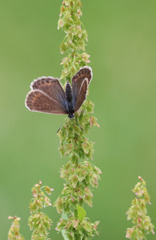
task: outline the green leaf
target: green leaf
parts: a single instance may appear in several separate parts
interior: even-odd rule
[[[81,222],[85,217],[86,215],[86,212],[84,208],[79,206],[80,205],[76,205],[77,208],[78,218]]]

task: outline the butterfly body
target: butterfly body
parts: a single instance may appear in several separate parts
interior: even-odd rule
[[[65,94],[67,102],[68,116],[71,120],[74,116],[74,109],[73,98],[72,87],[68,81],[65,88]]]
[[[27,94],[25,104],[27,108],[31,111],[41,112],[45,113],[54,114],[67,114],[70,119],[74,118],[74,113],[78,111],[78,110],[81,106],[86,98],[88,87],[90,82],[92,78],[92,69],[89,67],[82,67],[72,79],[72,86],[68,81],[67,83],[64,90],[59,80],[55,78],[51,77],[42,77],[38,78],[31,83],[31,91]]]

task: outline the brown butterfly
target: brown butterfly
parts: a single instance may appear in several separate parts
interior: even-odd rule
[[[74,117],[74,113],[78,111],[78,110],[81,106],[86,98],[87,90],[90,82],[92,78],[92,70],[90,67],[84,66],[86,67],[81,68],[72,79],[72,86],[68,81],[67,83],[64,90],[59,80],[55,78],[51,77],[40,77],[35,80],[31,83],[31,91],[27,94],[25,102],[26,107],[31,111],[48,113],[53,114],[68,114],[68,117],[72,119]]]

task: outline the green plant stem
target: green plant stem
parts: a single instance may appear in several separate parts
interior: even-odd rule
[[[86,217],[85,211],[83,208],[85,202],[90,206],[92,206],[92,187],[97,187],[100,178],[101,170],[89,162],[93,159],[93,144],[86,136],[91,126],[98,126],[96,119],[93,115],[94,109],[94,104],[90,101],[86,100],[82,107],[80,109],[75,115],[76,121],[68,119],[61,129],[58,134],[60,141],[60,145],[59,149],[61,156],[68,156],[69,161],[61,168],[61,178],[65,180],[64,188],[55,203],[58,213],[66,213],[66,219],[61,218],[56,229],[59,231],[63,231],[63,236],[66,235],[67,239],[79,240],[91,238],[98,233],[96,229],[99,222],[91,223],[89,218]],[[61,7],[60,16],[58,23],[58,29],[62,28],[66,34],[60,47],[61,53],[66,54],[61,63],[63,68],[61,76],[61,79],[71,81],[72,77],[78,72],[80,68],[86,66],[89,62],[89,56],[86,52],[85,48],[88,38],[86,30],[80,19],[82,14],[81,7],[82,5],[80,0],[63,0]]]

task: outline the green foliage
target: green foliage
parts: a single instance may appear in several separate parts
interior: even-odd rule
[[[73,120],[68,119],[67,123],[61,129],[58,134],[60,139],[60,146],[59,150],[61,154],[61,156],[67,156],[68,154],[69,160],[70,160],[75,163],[80,159],[84,160],[87,159],[92,158],[93,150],[93,143],[86,138],[84,134],[87,134],[90,127],[93,126],[99,126],[96,121],[96,118],[92,116],[92,115],[94,111],[94,104],[90,101],[85,101],[85,102],[81,108],[78,113],[75,114],[76,121],[74,118]]]
[[[15,216],[16,217],[13,217],[9,216],[8,219],[14,220],[13,221],[8,233],[8,240],[16,240],[16,239],[20,240],[24,240],[24,237],[20,234],[19,229],[20,231],[20,223],[19,225],[20,218]]]
[[[62,192],[55,204],[59,213],[63,211],[69,211],[69,209],[77,204],[81,204],[81,206],[84,202],[86,203],[90,206],[92,206],[92,196],[93,198],[92,192],[90,188],[90,184],[93,187],[97,187],[98,185],[99,174],[101,173],[100,169],[95,166],[87,161],[81,163],[76,165],[71,162],[68,162],[61,170],[61,177],[65,179],[66,183]]]
[[[81,7],[82,5],[80,0],[64,0],[61,7],[60,12],[60,17],[58,23],[58,29],[62,28],[66,34],[65,38],[61,44],[60,49],[62,54],[66,53],[67,55],[62,61],[63,69],[61,77],[61,79],[67,78],[70,82],[72,76],[78,71],[80,67],[84,66],[90,62],[89,59],[90,56],[85,52],[85,47],[88,40],[87,32],[86,31],[81,21],[80,22],[80,18],[82,14]]]
[[[127,213],[127,218],[128,220],[132,220],[132,223],[135,225],[131,228],[129,228],[127,229],[126,238],[128,238],[132,240],[139,240],[146,239],[146,235],[150,233],[156,234],[154,232],[154,227],[149,216],[147,216],[147,211],[146,204],[151,204],[150,201],[150,197],[147,191],[146,187],[146,183],[140,176],[139,178],[140,182],[137,183],[133,190],[134,193],[136,197],[135,198],[132,202],[132,204]]]
[[[55,203],[58,213],[62,213],[62,218],[61,219],[58,224],[56,230],[61,231],[64,239],[75,239],[79,240],[89,239],[99,232],[95,231],[99,222],[92,224],[89,219],[85,217],[86,213],[82,206],[85,202],[92,208],[92,187],[97,187],[100,178],[101,170],[88,161],[93,160],[94,144],[86,136],[91,126],[99,126],[96,119],[93,115],[94,111],[94,104],[90,101],[86,100],[82,107],[75,115],[75,119],[68,119],[64,125],[58,133],[60,144],[59,150],[62,157],[67,156],[69,160],[67,164],[62,167],[60,176],[64,179],[65,183],[62,191]],[[86,66],[89,62],[89,56],[85,50],[86,43],[88,40],[86,31],[79,17],[82,15],[81,8],[82,5],[80,0],[64,0],[61,7],[60,16],[58,23],[58,29],[62,28],[66,35],[60,47],[61,52],[62,54],[66,53],[66,57],[63,58],[62,63],[63,68],[61,78],[67,80],[71,81],[73,76],[81,67]]]
[[[48,230],[50,230],[52,223],[51,219],[45,213],[41,212],[41,209],[46,208],[44,207],[52,206],[51,201],[47,195],[45,194],[51,195],[51,192],[54,190],[47,186],[41,186],[42,183],[40,181],[38,185],[37,183],[32,189],[32,192],[33,198],[31,199],[29,207],[30,207],[31,216],[29,218],[28,223],[31,230],[33,230],[32,237],[31,239],[34,240],[48,240]]]
[[[52,220],[45,213],[41,212],[42,209],[49,206],[52,206],[51,201],[47,195],[51,195],[51,192],[54,190],[47,186],[42,186],[41,188],[42,183],[40,180],[39,184],[37,184],[32,188],[32,192],[33,198],[31,199],[29,207],[30,207],[31,216],[29,218],[28,223],[31,231],[32,229],[33,231],[31,239],[34,240],[50,240],[48,237],[48,230],[50,230],[52,224]],[[20,227],[20,223],[19,225],[20,218],[15,216],[16,217],[10,217],[8,218],[13,220],[13,222],[8,233],[8,240],[15,240],[19,239],[20,240],[24,240],[24,237],[19,233]]]

